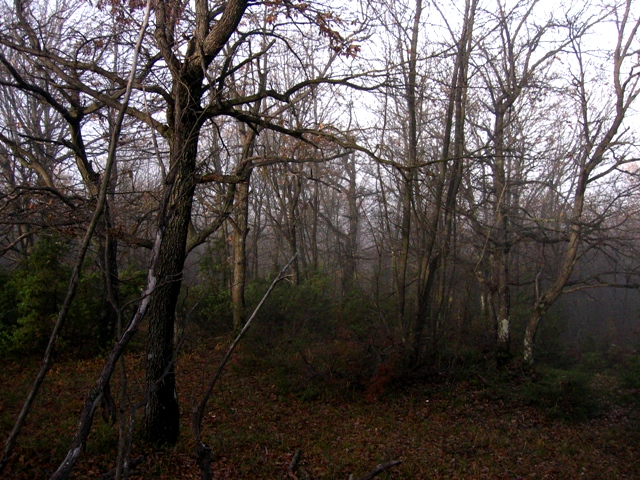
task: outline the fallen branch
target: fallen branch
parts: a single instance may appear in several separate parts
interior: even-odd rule
[[[303,467],[300,467],[300,472],[302,476],[298,477],[296,474],[301,458],[302,453],[301,449],[295,450],[295,452],[291,462],[287,470],[287,473],[284,479],[300,480],[300,478],[303,480],[310,480],[310,476]]]
[[[291,462],[287,470],[288,475],[294,474],[297,467],[301,458],[302,451],[299,449],[295,451],[295,452]]]
[[[381,473],[393,467],[402,463],[402,460],[397,460],[383,464],[378,465],[375,469],[368,473],[364,476],[356,480],[370,480],[372,479]],[[354,476],[350,476],[350,480],[352,480]]]

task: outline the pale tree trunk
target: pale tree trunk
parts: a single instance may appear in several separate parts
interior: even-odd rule
[[[249,198],[250,176],[248,175],[246,180],[239,183],[236,187],[236,216],[234,224],[233,249],[234,267],[232,284],[233,326],[234,332],[238,332],[244,323],[245,311],[245,291],[247,271],[246,240],[249,229],[248,228]]]
[[[574,218],[570,233],[569,242],[563,263],[552,285],[542,294],[537,297],[526,327],[523,347],[523,358],[526,364],[532,365],[534,360],[535,340],[542,319],[548,310],[562,294],[563,290],[573,271],[578,258],[582,229],[580,222],[584,205],[584,197],[589,175],[583,168],[578,184],[575,197],[573,210]]]
[[[243,140],[242,156],[236,171],[242,179],[236,186],[235,195],[236,215],[234,225],[233,250],[234,266],[231,291],[233,310],[233,327],[235,333],[239,332],[245,322],[245,293],[247,278],[247,237],[249,230],[249,196],[252,170],[251,159],[254,153],[255,143],[260,129],[256,127],[248,130],[245,124],[240,124],[240,133]],[[262,72],[258,73],[261,91],[266,88],[267,73],[267,60],[265,58]],[[263,102],[257,101],[252,109],[252,113],[258,115]],[[266,48],[266,39],[263,39],[263,48]]]
[[[551,30],[554,23],[550,22],[525,35],[523,27],[532,13],[535,3],[527,4],[523,3],[518,5],[523,11],[499,9],[498,18],[499,50],[478,46],[486,56],[486,62],[478,71],[486,83],[487,88],[492,92],[489,109],[494,118],[486,148],[491,151],[491,185],[487,196],[491,206],[489,224],[472,219],[478,231],[482,232],[485,239],[482,255],[488,254],[488,258],[482,258],[486,264],[487,274],[483,279],[490,294],[496,345],[496,359],[498,365],[503,365],[511,359],[510,339],[511,331],[510,266],[513,246],[518,240],[511,217],[514,212],[513,191],[521,186],[513,184],[510,175],[510,158],[514,149],[513,131],[517,126],[518,109],[516,103],[521,97],[523,90],[531,84],[537,71],[550,59],[555,57],[567,44],[567,40],[560,40],[551,50],[540,52],[540,45],[544,36]]]
[[[256,133],[253,129],[249,134],[243,126],[242,128],[245,141],[241,161],[237,172],[242,179],[236,186],[234,203],[236,210],[235,220],[233,224],[234,231],[233,236],[233,253],[234,265],[231,291],[233,308],[233,324],[234,332],[238,332],[245,320],[245,292],[247,277],[247,237],[249,230],[248,222],[249,216],[249,196],[252,170],[249,159],[253,154],[254,144],[256,137]]]
[[[599,110],[600,106],[591,107],[591,92],[587,91],[582,52],[579,43],[580,39],[575,39],[573,45],[580,73],[575,82],[580,108],[581,135],[585,146],[579,158],[580,163],[573,201],[567,247],[562,264],[550,286],[543,292],[537,292],[532,314],[527,324],[524,341],[523,360],[530,365],[534,363],[535,339],[543,317],[549,309],[561,295],[573,272],[578,259],[583,233],[583,217],[587,188],[594,179],[603,175],[594,173],[603,162],[607,153],[623,142],[618,142],[617,135],[630,107],[640,94],[640,78],[633,68],[625,72],[623,67],[626,62],[637,62],[637,52],[632,46],[637,39],[640,28],[640,19],[633,20],[630,15],[632,0],[627,0],[624,5],[624,12],[617,11],[615,17],[618,34],[616,47],[613,54],[613,85],[615,97],[615,111],[612,119],[603,118],[598,118],[595,112]],[[613,155],[615,161],[613,166],[607,165],[607,172],[614,171],[626,162],[624,156]]]
[[[535,340],[538,329],[544,313],[536,307],[528,320],[523,343],[523,359],[527,365],[533,365],[534,358]]]
[[[506,179],[505,152],[505,122],[506,108],[503,102],[499,102],[496,107],[494,130],[494,160],[492,165],[494,198],[493,211],[494,220],[490,240],[492,244],[492,252],[490,256],[491,274],[491,283],[496,332],[496,353],[499,366],[507,362],[510,356],[510,298],[509,275],[509,253],[511,248],[509,226],[509,189]]]
[[[346,242],[345,261],[343,283],[343,297],[348,296],[353,290],[357,272],[358,238],[359,214],[356,177],[356,166],[354,154],[349,154],[344,163],[348,180],[348,186],[346,191],[348,204],[348,216],[349,224]]]

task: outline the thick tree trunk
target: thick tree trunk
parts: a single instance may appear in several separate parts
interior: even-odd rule
[[[167,207],[157,222],[166,226],[165,235],[159,250],[157,273],[160,282],[152,294],[147,315],[149,326],[147,349],[146,384],[148,399],[145,412],[145,437],[156,445],[176,444],[179,433],[179,410],[175,384],[174,359],[174,336],[175,310],[180,290],[186,251],[186,244],[194,190],[197,147],[199,128],[197,117],[198,109],[192,102],[194,92],[198,92],[198,86],[180,86],[175,89],[180,90],[174,98],[179,98],[173,116],[175,121],[170,153],[170,169],[166,183]],[[180,108],[180,100],[185,107]]]
[[[510,310],[510,290],[508,282],[508,254],[499,248],[494,258],[494,269],[495,279],[497,286],[496,290],[492,296],[494,300],[494,308],[496,328],[496,361],[498,367],[503,367],[511,360],[510,343],[510,329],[511,325]]]

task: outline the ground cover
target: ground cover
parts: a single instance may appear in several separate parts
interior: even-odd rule
[[[313,479],[359,478],[380,463],[401,459],[403,463],[376,478],[475,479],[507,479],[640,478],[640,436],[635,404],[619,400],[635,392],[621,392],[615,381],[603,374],[593,379],[602,409],[592,418],[571,421],[548,414],[554,409],[527,401],[520,380],[498,383],[481,375],[470,374],[464,379],[416,379],[390,387],[376,399],[356,391],[347,396],[333,395],[322,389],[312,396],[281,388],[283,372],[270,367],[268,361],[258,362],[241,350],[230,366],[210,401],[204,426],[204,440],[213,447],[213,470],[218,479],[282,479],[296,449],[303,450],[301,465]],[[51,372],[27,424],[6,473],[7,478],[24,479],[46,478],[62,459],[70,441],[85,393],[100,365],[100,359],[83,360],[61,360]],[[199,478],[189,427],[189,407],[202,391],[202,386],[223,351],[223,341],[183,352],[178,365],[179,393],[183,407],[181,440],[175,450],[154,450],[136,441],[131,458],[143,458],[131,479]],[[6,361],[0,373],[0,433],[6,437],[38,365],[36,360]],[[118,428],[98,418],[73,478],[96,478],[113,468]],[[130,395],[135,398],[141,385],[142,352],[128,355]],[[118,381],[111,387],[117,399]]]

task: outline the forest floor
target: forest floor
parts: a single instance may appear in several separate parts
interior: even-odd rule
[[[280,386],[283,372],[268,367],[268,362],[257,362],[242,352],[233,360],[211,398],[204,426],[204,441],[213,447],[213,471],[217,479],[283,479],[296,449],[302,451],[301,467],[314,479],[344,479],[363,476],[378,464],[400,459],[403,463],[376,477],[382,479],[625,479],[640,478],[640,415],[634,402],[619,402],[607,392],[617,388],[609,377],[597,374],[593,380],[601,384],[600,414],[577,422],[551,418],[545,409],[537,408],[513,395],[516,381],[496,385],[479,375],[456,381],[412,381],[410,386],[392,388],[375,399],[356,393],[348,397],[287,391]],[[46,479],[64,457],[72,437],[83,398],[101,366],[101,359],[60,361],[53,367],[37,400],[6,472],[6,479]],[[224,348],[215,342],[206,347],[183,352],[176,371],[182,411],[182,434],[176,449],[154,450],[135,441],[131,458],[144,457],[130,479],[180,479],[199,478],[189,426],[189,408],[202,393],[205,384]],[[6,438],[39,364],[34,358],[5,362],[0,370],[0,435]],[[97,415],[94,428],[72,478],[98,478],[113,467],[118,429]],[[128,355],[130,392],[133,398],[141,384],[143,355],[141,351]],[[118,397],[117,381],[112,388],[114,398]]]

